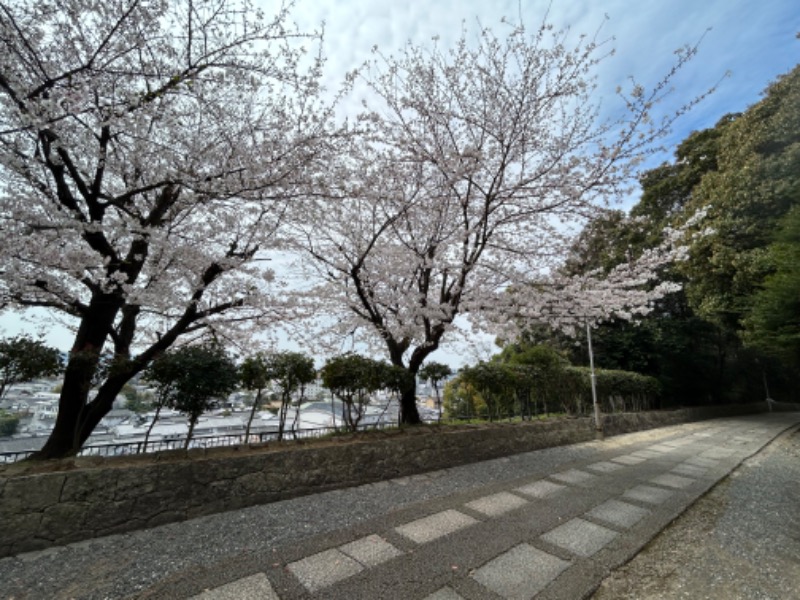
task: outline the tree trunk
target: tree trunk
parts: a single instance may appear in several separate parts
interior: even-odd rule
[[[197,420],[200,416],[191,415],[189,421],[189,428],[187,433],[187,437],[184,446],[184,450],[188,449]]]
[[[91,402],[87,402],[91,380],[97,367],[96,360],[92,367],[78,366],[82,370],[90,369],[89,375],[85,372],[78,376],[78,384],[65,375],[59,406],[59,411],[54,429],[44,447],[37,453],[30,457],[34,460],[65,457],[76,455],[104,416],[113,408],[113,403],[125,384],[136,374],[136,370],[126,370],[109,377],[99,390],[96,396]],[[76,386],[82,381],[86,381],[82,388],[67,398],[74,402],[69,405],[73,410],[64,410],[66,394],[69,386]],[[80,401],[75,403],[76,398]]]
[[[338,433],[339,429],[337,422],[337,419],[335,407],[335,398],[334,394],[330,391],[331,399],[331,408],[332,422],[331,424],[335,432]]]
[[[351,432],[355,431],[353,424],[353,403],[354,401],[352,397],[349,397],[345,402],[343,398],[343,419],[345,426],[345,431]]]
[[[405,370],[408,375],[401,383],[400,394],[400,425],[417,425],[422,424],[416,404],[416,375],[424,360],[433,350],[430,350],[417,348],[412,354],[408,366],[403,365],[402,354],[397,352],[390,352],[390,357],[392,364]]]
[[[300,404],[297,405],[293,421],[291,427],[292,436],[294,440],[297,440],[297,435],[299,419],[300,409]]]
[[[87,403],[93,377],[97,370],[100,354],[122,304],[120,297],[110,294],[95,294],[82,317],[65,371],[55,426],[43,448],[29,458],[33,460],[68,457],[77,454],[83,444],[99,421],[110,411],[114,398],[132,374],[117,386],[115,385],[104,394],[99,393],[92,403]],[[113,390],[114,396],[108,396]]]
[[[73,356],[69,361],[66,369],[59,401],[59,407],[54,428],[44,446],[30,457],[32,460],[59,458],[74,455],[79,451],[80,445],[78,436],[81,413],[85,410],[89,392],[91,379],[96,369],[96,362],[91,362],[84,356],[77,357]]]
[[[29,457],[29,461],[71,456],[77,454],[100,420],[112,409],[114,400],[128,381],[139,372],[159,353],[169,348],[194,320],[197,314],[196,303],[202,298],[202,292],[196,292],[192,303],[177,322],[135,361],[122,367],[115,365],[116,371],[110,375],[100,389],[96,398],[89,404],[88,396],[103,347],[124,304],[121,294],[94,293],[88,307],[84,310],[65,372],[55,426],[43,448]],[[134,329],[135,316],[138,311],[131,309],[126,316],[130,321],[116,337],[115,348],[117,356],[128,357]],[[203,274],[203,283],[208,284],[215,280],[222,271],[215,263]]]
[[[251,424],[258,406],[260,405],[262,391],[260,387],[257,391],[256,397],[254,400],[253,406],[250,413],[246,428],[245,437],[245,443],[249,443],[249,437],[251,426]]]
[[[290,399],[285,392],[281,398],[281,405],[279,411],[279,420],[278,441],[282,441],[285,428],[285,423]]]
[[[76,435],[79,450],[83,445],[99,423],[113,408],[113,402],[121,392],[123,387],[133,376],[135,372],[127,372],[120,375],[108,378],[99,390],[97,396],[89,403],[81,416],[81,420],[79,424],[79,430]]]
[[[159,402],[156,409],[156,412],[152,421],[149,426],[145,436],[142,450],[143,454],[147,452],[147,446],[151,432],[156,422],[162,408],[164,402]]]
[[[299,420],[300,409],[304,399],[304,384],[300,388],[300,397],[297,404],[293,421],[291,428],[293,439],[297,441],[297,427]]]
[[[410,425],[417,425],[422,423],[416,404],[416,377],[414,373],[411,373],[408,383],[403,386],[402,392],[400,398],[400,404],[401,424]]]

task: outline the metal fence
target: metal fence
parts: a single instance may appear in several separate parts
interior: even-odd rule
[[[185,448],[186,438],[165,439],[149,440],[145,446],[145,441],[120,442],[88,445],[83,447],[77,456],[118,456],[151,453]],[[189,443],[189,448],[206,448],[232,446],[247,444],[257,444],[279,440],[279,434],[276,430],[268,432],[250,433],[245,441],[245,433],[193,437]],[[324,427],[311,429],[285,430],[282,435],[283,440],[318,438],[338,432],[346,432],[345,428]],[[12,463],[26,458],[35,453],[35,450],[21,450],[23,451],[0,452],[0,463]],[[372,423],[358,427],[359,431],[382,429],[394,426],[394,423]]]

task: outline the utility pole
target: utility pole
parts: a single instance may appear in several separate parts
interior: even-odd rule
[[[600,412],[600,408],[598,403],[596,387],[596,377],[594,365],[593,350],[592,345],[591,330],[588,318],[586,321],[586,326],[588,349],[590,364],[590,374],[592,397],[594,413],[596,439],[603,439],[604,435]]]

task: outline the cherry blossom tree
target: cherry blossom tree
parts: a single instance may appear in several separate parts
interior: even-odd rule
[[[416,375],[426,358],[457,331],[469,336],[472,325],[539,317],[543,307],[560,297],[559,305],[597,303],[587,299],[599,277],[570,281],[552,281],[574,231],[626,189],[637,164],[648,155],[679,113],[655,119],[653,109],[669,90],[671,77],[696,53],[696,46],[680,51],[674,70],[649,92],[634,82],[629,93],[619,90],[622,117],[602,117],[597,97],[597,67],[611,52],[597,36],[576,38],[545,23],[531,34],[522,26],[504,23],[504,36],[482,28],[473,40],[465,30],[454,48],[407,46],[397,58],[380,55],[355,78],[367,87],[365,107],[356,122],[361,135],[331,170],[342,184],[329,192],[338,202],[307,202],[295,224],[297,247],[311,257],[309,268],[320,283],[307,289],[304,297],[335,316],[332,337],[351,335],[358,341],[384,349],[392,363]],[[630,273],[605,279],[599,286],[609,292],[602,298],[620,309],[630,300],[647,304],[646,275],[658,269],[646,259]],[[401,397],[403,423],[419,423],[414,386],[410,384]],[[626,303],[617,303],[615,288],[619,280],[627,283]],[[554,295],[524,283],[546,279]],[[585,318],[582,305],[575,308]]]
[[[269,258],[286,206],[320,170],[320,160],[330,149],[328,110],[317,99],[321,57],[307,54],[302,44],[317,44],[320,35],[298,33],[287,24],[290,5],[267,17],[248,0],[40,0],[0,0],[0,223],[0,307],[45,307],[63,314],[76,331],[64,378],[55,427],[38,459],[76,454],[126,382],[180,338],[210,330],[220,337],[270,315],[275,308],[266,287],[272,276],[261,261]],[[93,399],[88,396],[103,348],[113,348],[114,361]]]

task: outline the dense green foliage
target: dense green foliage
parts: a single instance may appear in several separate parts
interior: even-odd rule
[[[187,415],[189,419],[189,429],[184,447],[189,445],[198,418],[213,407],[215,401],[226,396],[236,389],[238,382],[238,371],[233,361],[219,345],[211,343],[203,345],[185,346],[162,355],[155,360],[146,373],[146,379],[157,384],[159,409],[163,406],[169,406]]]
[[[245,442],[249,441],[249,436],[254,416],[256,412],[260,407],[262,403],[263,392],[269,384],[269,374],[267,370],[267,365],[268,357],[263,353],[258,353],[254,355],[246,357],[239,367],[239,377],[242,387],[247,390],[255,391],[256,393],[254,397],[247,423],[245,433]]]
[[[476,414],[471,416],[479,416],[491,420],[504,418],[516,414],[514,403],[514,386],[516,382],[511,370],[504,365],[488,362],[480,362],[475,365],[463,368],[460,372],[459,379],[479,393],[482,401],[482,406],[476,406]]]
[[[20,418],[16,415],[9,414],[9,413],[0,409],[0,438],[13,436],[16,432],[20,421]]]
[[[342,417],[345,426],[348,430],[355,431],[364,415],[373,393],[382,387],[382,364],[377,361],[352,353],[348,353],[343,355],[331,358],[325,364],[320,372],[323,385],[338,399],[342,402]]]
[[[439,422],[443,413],[442,400],[440,386],[441,382],[445,380],[453,374],[452,370],[448,365],[432,361],[425,364],[420,370],[418,374],[421,380],[428,381],[433,388],[435,393]]]
[[[602,412],[606,413],[623,412],[633,412],[658,408],[661,391],[661,386],[656,378],[628,371],[601,369],[595,369],[597,396]],[[561,394],[565,412],[578,415],[590,414],[592,410],[592,401],[589,368],[569,366],[565,369],[562,382],[554,382],[553,394]]]
[[[459,377],[455,377],[446,383],[443,390],[443,410],[445,419],[469,419],[486,414],[486,405],[478,390],[473,386]]]
[[[149,438],[162,409],[167,408],[171,404],[174,392],[180,377],[181,362],[180,357],[175,351],[158,356],[143,373],[143,380],[155,386],[155,399],[154,404],[155,412],[144,438],[143,446],[146,450]]]
[[[377,391],[386,390],[399,395],[408,384],[409,374],[405,369],[352,353],[347,353],[327,360],[320,373],[323,385],[337,398],[342,402],[343,412],[342,416],[345,427],[351,431],[355,431],[364,416],[368,405]]]
[[[800,205],[796,205],[782,220],[780,228],[774,242],[768,247],[766,259],[773,269],[770,275],[765,278],[760,289],[754,296],[752,309],[745,321],[746,328],[745,341],[765,354],[779,358],[790,368],[800,371]]]
[[[302,400],[305,386],[316,379],[316,371],[314,367],[313,359],[301,353],[293,352],[279,352],[268,356],[265,363],[267,378],[278,388],[281,404],[279,411],[279,425],[278,440],[282,439],[286,421],[287,411],[294,395],[299,391],[301,399],[297,401],[298,408]],[[293,433],[299,413],[299,407],[295,414],[295,421],[292,427]]]
[[[133,385],[127,384],[123,387],[122,394],[125,396],[126,400],[125,408],[138,414],[144,413],[154,408],[152,398],[147,394],[140,392]]]
[[[571,366],[563,356],[548,346],[516,344],[508,346],[490,361],[462,369],[457,377],[445,387],[445,404],[449,417],[499,419],[514,416],[526,419],[553,412],[562,412],[572,415],[590,414],[592,407],[591,380],[588,368]],[[611,412],[646,410],[657,407],[660,394],[660,384],[655,378],[627,371],[597,369],[595,373],[598,399],[604,412]]]
[[[800,67],[770,87],[765,98],[726,126],[720,138],[717,159],[718,169],[709,171],[693,189],[691,201],[686,205],[689,210],[708,210],[707,224],[714,232],[697,239],[692,245],[690,258],[682,268],[688,279],[687,294],[692,305],[700,315],[723,327],[739,331],[744,318],[752,308],[756,291],[772,268],[766,258],[766,248],[771,242],[777,224],[800,198]]]
[[[574,246],[566,267],[573,272],[610,268],[653,245],[664,228],[679,226],[700,210],[707,215],[689,234],[689,257],[662,276],[682,282],[684,290],[660,302],[641,323],[608,323],[594,332],[595,351],[599,364],[608,368],[635,371],[657,377],[662,385],[665,403],[698,404],[763,400],[767,379],[773,396],[782,400],[798,400],[798,340],[800,336],[798,282],[798,218],[796,208],[800,202],[800,70],[799,66],[769,87],[763,99],[742,114],[725,116],[711,129],[692,133],[676,150],[675,161],[646,172],[641,178],[642,196],[629,215],[612,211],[589,225]],[[586,352],[553,333],[538,336],[567,352],[575,364],[586,364]]]
[[[41,340],[35,340],[27,336],[17,336],[17,337],[0,340],[0,399],[2,399],[9,387],[15,384],[30,381],[39,377],[47,377],[56,375],[63,370],[61,355],[57,349],[46,346]]]

